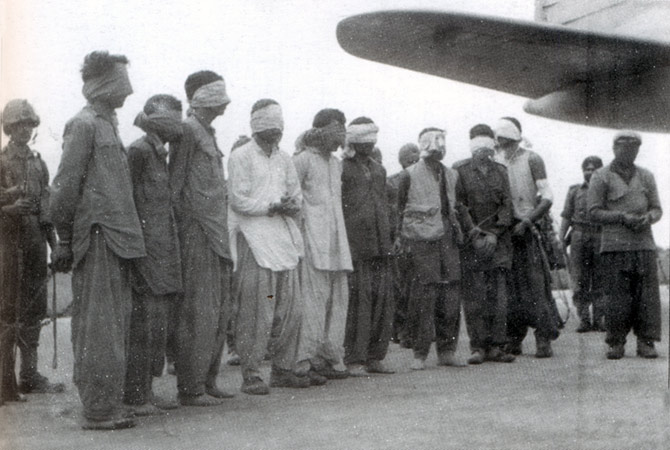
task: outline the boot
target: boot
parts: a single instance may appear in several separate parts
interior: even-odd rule
[[[637,355],[643,358],[654,359],[658,357],[658,354],[654,347],[653,341],[646,341],[638,339],[637,342]]]
[[[624,344],[611,345],[606,355],[608,359],[613,360],[617,360],[623,358],[625,350],[624,345]]]
[[[467,363],[471,365],[476,365],[484,363],[484,359],[483,352],[478,349],[473,351],[469,359],[468,357]]]
[[[594,329],[589,320],[587,319],[582,319],[580,323],[580,324],[576,330],[577,333],[583,333],[592,331]]]
[[[467,365],[457,358],[454,351],[445,351],[444,353],[438,354],[438,365],[440,366],[463,367]]]
[[[544,338],[537,338],[536,345],[536,351],[535,358],[549,358],[553,356],[553,352],[551,347],[551,343],[548,339]]]
[[[510,363],[515,361],[515,356],[509,353],[504,352],[502,348],[498,347],[494,347],[486,352],[484,360],[486,361],[497,362]]]
[[[26,394],[31,393],[63,393],[65,390],[65,385],[62,383],[52,383],[44,376],[37,372],[36,372],[26,379],[22,378],[19,384],[19,391]]]
[[[505,352],[513,355],[517,356],[522,354],[522,341],[513,340],[506,344],[505,348]]]

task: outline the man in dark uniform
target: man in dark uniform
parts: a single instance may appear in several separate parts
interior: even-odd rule
[[[516,357],[505,352],[504,347],[507,342],[507,305],[508,299],[507,278],[512,262],[511,226],[513,219],[512,202],[506,168],[493,160],[495,145],[492,131],[487,127],[488,133],[474,135],[470,142],[471,158],[457,163],[453,166],[459,174],[460,184],[456,194],[459,204],[463,206],[461,210],[468,238],[461,252],[461,260],[463,267],[462,290],[465,316],[472,355],[467,361],[471,364],[480,364],[485,361],[512,362]]]
[[[349,276],[349,297],[344,342],[345,352],[344,361],[351,376],[362,375],[366,372],[387,374],[394,372],[382,363],[386,355],[392,332],[393,315],[392,274],[390,262],[391,245],[386,197],[386,170],[372,158],[372,154],[377,138],[378,128],[370,118],[360,117],[351,122],[347,130],[347,147],[355,153],[344,159],[342,165],[342,208],[353,264],[353,271]]]
[[[165,359],[168,324],[171,317],[176,294],[182,290],[181,263],[176,225],[170,197],[166,144],[177,139],[181,134],[181,102],[170,95],[160,94],[150,98],[135,120],[135,125],[144,131],[145,135],[131,144],[127,153],[133,189],[133,195],[142,227],[147,256],[134,261],[134,270],[132,278],[133,296],[124,398],[124,402],[132,407],[135,415],[150,415],[160,413],[162,408],[176,408],[176,403],[171,403],[155,398],[152,392],[152,377],[161,375]]]
[[[411,366],[412,370],[423,370],[434,337],[435,339],[439,365],[460,367],[465,365],[455,357],[459,331],[461,302],[460,293],[461,270],[458,246],[463,242],[462,229],[456,211],[456,191],[459,178],[455,170],[445,167],[441,162],[446,153],[445,132],[438,128],[426,128],[419,134],[421,160],[404,171],[399,184],[398,206],[401,216],[400,234],[403,245],[411,257],[412,269],[412,282],[408,310],[408,322],[413,342],[414,360]]]
[[[588,209],[594,222],[603,225],[600,250],[603,264],[607,269],[605,283],[607,287],[608,303],[605,314],[607,331],[606,342],[609,346],[608,359],[619,359],[623,357],[627,334],[632,329],[637,338],[637,355],[644,358],[654,358],[658,356],[653,344],[661,339],[661,310],[656,258],[656,248],[651,229],[651,225],[659,221],[662,214],[655,178],[651,172],[634,164],[642,141],[638,133],[623,130],[615,135],[613,144],[614,160],[607,166],[596,171],[591,180],[587,198]]]
[[[53,384],[37,371],[37,353],[42,319],[46,316],[47,300],[47,255],[46,242],[53,248],[57,245],[55,231],[47,216],[48,188],[49,175],[46,165],[38,153],[30,149],[28,145],[40,120],[29,103],[21,98],[8,102],[3,111],[2,124],[4,132],[11,138],[0,154],[0,367],[1,384],[0,389],[0,402],[22,400],[19,391],[26,393],[46,393],[63,392],[64,384]],[[15,345],[21,352],[20,382],[18,386],[15,378]]]
[[[593,172],[603,166],[602,160],[596,156],[589,156],[582,163],[584,182],[570,187],[567,196],[562,214],[562,220],[559,237],[565,248],[570,247],[570,269],[574,283],[573,288],[573,299],[580,321],[577,332],[604,331],[604,308],[602,294],[602,275],[600,271],[600,239],[601,229],[600,225],[594,224],[588,216],[587,201],[587,194],[590,180]],[[593,311],[593,320],[589,309],[592,305]]]

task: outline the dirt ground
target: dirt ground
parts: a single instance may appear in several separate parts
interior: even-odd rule
[[[241,377],[239,368],[224,366],[218,384],[238,394],[222,406],[211,408],[183,407],[164,416],[138,419],[137,429],[106,432],[82,431],[79,425],[80,403],[71,381],[72,367],[69,319],[58,319],[59,369],[50,369],[52,354],[51,325],[43,329],[40,370],[54,381],[68,382],[65,395],[29,395],[27,403],[6,405],[0,409],[0,448],[9,450],[40,449],[159,449],[163,450],[254,449],[400,449],[593,450],[670,449],[670,399],[668,388],[668,287],[663,285],[663,341],[658,347],[662,355],[657,361],[635,358],[635,342],[633,336],[626,347],[626,357],[619,361],[606,361],[603,333],[577,334],[574,314],[554,347],[555,357],[546,361],[533,358],[534,340],[531,334],[524,343],[525,354],[511,364],[488,363],[459,369],[437,367],[434,352],[429,358],[425,372],[410,371],[411,353],[392,343],[387,361],[397,374],[333,381],[324,386],[300,390],[274,389],[268,397],[253,397],[239,392]],[[163,396],[175,396],[176,378],[165,375],[155,382],[155,390]],[[467,337],[462,326],[459,356],[467,358]]]

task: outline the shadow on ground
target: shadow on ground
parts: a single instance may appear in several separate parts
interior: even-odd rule
[[[392,343],[387,361],[398,373],[330,382],[325,386],[300,390],[276,389],[267,397],[253,397],[238,392],[241,381],[240,369],[223,365],[218,384],[239,394],[221,406],[212,408],[181,408],[165,416],[140,419],[136,429],[108,432],[82,431],[79,426],[79,400],[71,381],[72,365],[69,319],[59,319],[59,369],[50,369],[52,355],[51,324],[43,329],[40,370],[55,381],[68,381],[68,391],[61,395],[30,395],[25,404],[11,404],[0,408],[0,448],[13,450],[34,449],[164,449],[292,449],[385,449],[469,449],[641,450],[670,448],[670,404],[668,400],[668,288],[663,286],[663,341],[658,348],[662,354],[656,361],[636,358],[634,337],[626,346],[626,357],[619,361],[606,361],[603,333],[576,334],[574,314],[554,347],[555,357],[548,360],[535,360],[533,336],[524,341],[524,355],[511,364],[488,363],[459,369],[437,367],[434,353],[429,358],[425,372],[410,371],[411,353]],[[155,390],[163,396],[175,396],[176,378],[165,375],[155,382]],[[462,326],[458,354],[466,359],[468,339]]]

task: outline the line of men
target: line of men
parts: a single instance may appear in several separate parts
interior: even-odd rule
[[[494,129],[480,124],[471,129],[471,158],[448,168],[441,162],[446,153],[445,130],[427,127],[419,134],[418,147],[404,146],[401,153],[404,170],[388,181],[383,166],[373,159],[379,128],[366,116],[347,123],[344,114],[335,108],[318,111],[310,128],[298,140],[293,158],[279,148],[285,125],[280,105],[272,99],[257,100],[250,113],[251,138],[238,141],[229,157],[227,182],[212,123],[230,103],[223,77],[207,69],[188,76],[184,85],[190,109],[182,122],[182,102],[164,93],[149,98],[134,124],[147,133],[125,150],[119,137],[115,112],[132,92],[125,56],[93,51],[82,65],[83,93],[88,103],[65,127],[61,163],[49,190],[45,165],[27,145],[39,120],[26,100],[10,102],[3,113],[3,126],[11,141],[2,154],[2,314],[3,322],[2,399],[9,401],[20,399],[14,378],[14,359],[3,356],[22,338],[18,308],[29,295],[15,294],[25,287],[45,285],[46,255],[35,256],[45,274],[31,278],[25,270],[24,253],[10,254],[22,237],[8,233],[26,229],[26,217],[37,223],[31,238],[45,250],[47,240],[52,248],[52,267],[61,272],[72,270],[72,307],[73,379],[83,404],[84,429],[115,429],[135,426],[127,407],[136,415],[151,415],[178,405],[152,395],[152,379],[162,373],[166,352],[175,362],[179,404],[190,406],[213,406],[232,396],[216,385],[228,329],[241,364],[243,393],[267,395],[272,387],[303,388],[365,373],[393,373],[384,361],[393,332],[413,351],[412,370],[423,370],[433,340],[440,365],[463,367],[456,354],[462,303],[470,341],[470,364],[514,361],[530,326],[535,329],[536,357],[552,357],[551,341],[558,337],[559,319],[551,293],[546,259],[535,224],[551,208],[552,198],[542,157],[524,146],[519,121],[503,117]],[[607,311],[608,342],[618,353],[631,326],[638,337],[638,353],[660,339],[660,311],[657,282],[655,303],[647,248],[638,248],[640,235],[653,244],[649,225],[661,217],[652,174],[635,166],[630,132],[616,137],[614,169],[629,176],[627,188],[607,173],[597,172],[589,192],[591,213],[613,236],[605,250],[617,268],[618,288],[627,289]],[[4,175],[12,157],[40,167],[35,190],[25,188],[35,180]],[[268,384],[259,369],[266,354],[272,361]],[[62,389],[41,378],[44,389]],[[623,234],[631,241],[624,250],[619,245]],[[344,146],[343,161],[333,154]],[[43,312],[31,315],[38,325]]]

